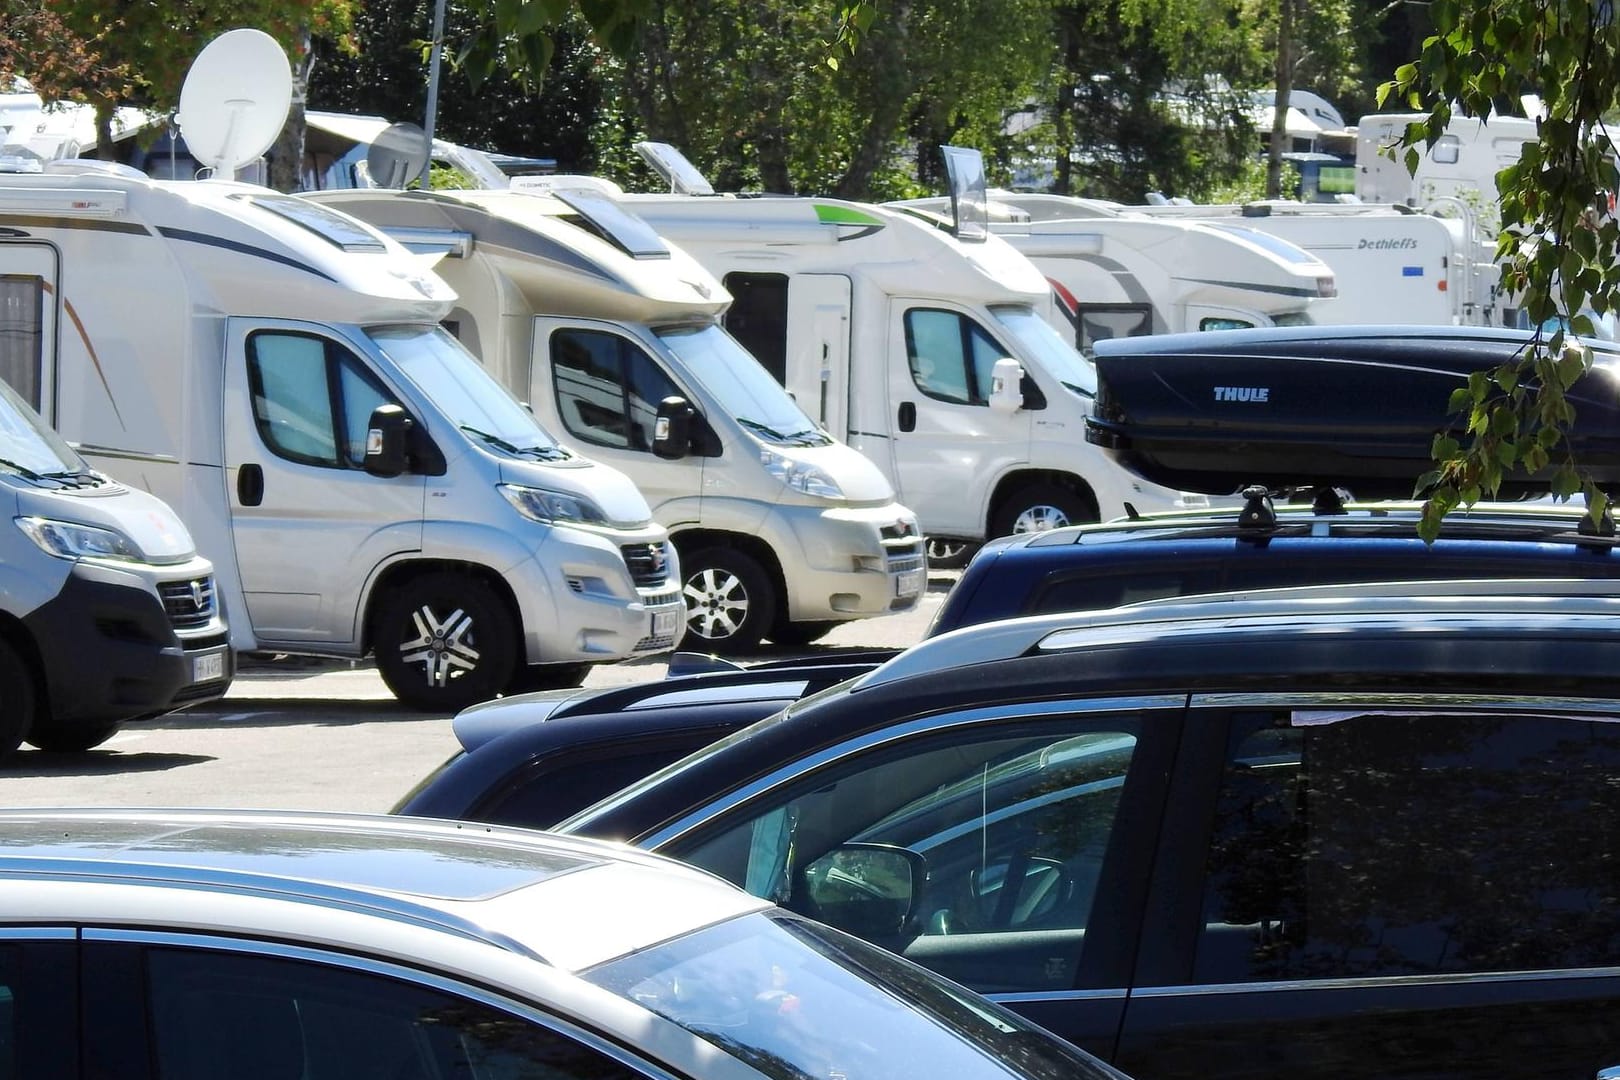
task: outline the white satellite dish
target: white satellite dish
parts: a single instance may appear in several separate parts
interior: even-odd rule
[[[369,175],[378,188],[403,189],[413,180],[417,179],[428,164],[431,153],[430,141],[424,130],[415,124],[404,122],[394,124],[377,135],[371,145],[366,158]]]
[[[191,65],[182,88],[176,122],[193,157],[219,175],[234,177],[237,169],[261,156],[274,142],[285,125],[291,103],[292,81],[290,64],[282,47],[269,35],[253,28],[239,28],[220,35],[206,45]]]

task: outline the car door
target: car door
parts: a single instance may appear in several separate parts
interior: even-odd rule
[[[272,943],[93,929],[86,931],[85,1030],[97,1034],[87,1045],[86,1075],[106,1080],[305,1080],[327,1077],[349,1080],[459,1080],[463,1078],[549,1077],[612,1080],[669,1076],[664,1070],[577,1024],[562,1021],[441,974]],[[63,1076],[54,1070],[31,1075]]]
[[[1124,984],[1183,698],[1158,698],[1010,705],[902,722],[784,767],[750,789],[746,799],[724,798],[676,823],[649,846],[719,874],[756,894],[859,935],[994,997],[1095,1054],[1111,1055],[1124,1003]]]
[[[1589,1077],[1620,1060],[1620,882],[1609,858],[1620,844],[1620,722],[1607,705],[1536,699],[1273,695],[1194,700],[1142,948],[1116,1064],[1135,1075],[1343,1077]]]
[[[259,642],[339,644],[357,640],[359,596],[374,569],[393,555],[421,550],[426,477],[409,471],[394,477],[372,476],[363,467],[368,423],[375,406],[400,401],[346,342],[322,327],[281,322],[265,323],[232,319],[224,401],[227,499],[247,614]]]
[[[895,314],[890,348],[889,393],[898,498],[922,517],[927,528],[940,533],[952,528],[964,536],[978,535],[984,528],[987,493],[996,478],[1030,459],[1032,412],[1026,409],[1005,412],[988,406],[994,362],[1013,354],[970,313],[936,305],[896,299],[890,307]]]

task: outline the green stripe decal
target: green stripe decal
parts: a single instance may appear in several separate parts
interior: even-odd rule
[[[884,224],[883,220],[875,216],[851,207],[819,204],[813,204],[819,221],[823,223],[839,225],[849,225],[882,228]]]

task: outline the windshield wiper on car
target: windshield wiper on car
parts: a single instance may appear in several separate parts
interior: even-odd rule
[[[534,446],[522,448],[494,434],[463,424],[459,429],[481,439],[497,449],[515,455],[531,455],[541,460],[566,460],[569,455],[567,451],[558,446]]]
[[[42,474],[38,473],[16,462],[0,457],[0,467],[11,469],[24,478],[31,481],[37,481],[47,478]]]
[[[780,443],[791,444],[796,442],[800,445],[822,445],[831,439],[818,429],[809,429],[785,434],[757,421],[743,417],[737,417],[737,422],[746,428]]]

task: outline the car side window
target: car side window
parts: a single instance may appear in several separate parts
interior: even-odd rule
[[[671,846],[670,852],[785,906],[900,952],[961,982],[987,992],[1071,987],[1138,737],[1135,716],[1111,716],[1021,731],[994,724],[964,725],[944,734],[872,750],[846,763],[812,775],[698,840]],[[1025,960],[995,953],[996,940],[1043,935],[1040,949],[1023,949]]]
[[[904,327],[908,361],[914,384],[929,397],[956,403],[983,405],[987,403],[995,361],[1004,354],[991,337],[969,317],[950,311],[918,308],[905,312]]]
[[[147,953],[156,1080],[305,1080],[316,1076],[353,1080],[566,1080],[617,1080],[641,1075],[621,1062],[565,1033],[440,990],[366,973],[297,960],[190,949],[153,948]]]
[[[37,1076],[61,1075],[72,1060],[70,1048],[78,1036],[77,944],[70,941],[0,941],[0,1080],[17,1080]]]
[[[551,335],[551,354],[559,413],[565,428],[580,439],[600,446],[651,451],[657,408],[664,398],[681,393],[662,368],[636,344],[613,333],[564,328]]]
[[[1611,963],[1620,933],[1620,882],[1594,853],[1609,851],[1620,834],[1620,718],[1543,713],[1342,711],[1264,713],[1238,716],[1225,766],[1206,874],[1202,927],[1193,972],[1200,983],[1375,977],[1575,968]]]
[[[361,468],[364,464],[366,436],[373,409],[393,399],[355,358],[335,342],[310,334],[263,331],[250,335],[247,345],[247,370],[256,427],[266,446],[279,457],[304,464],[336,468]]]

